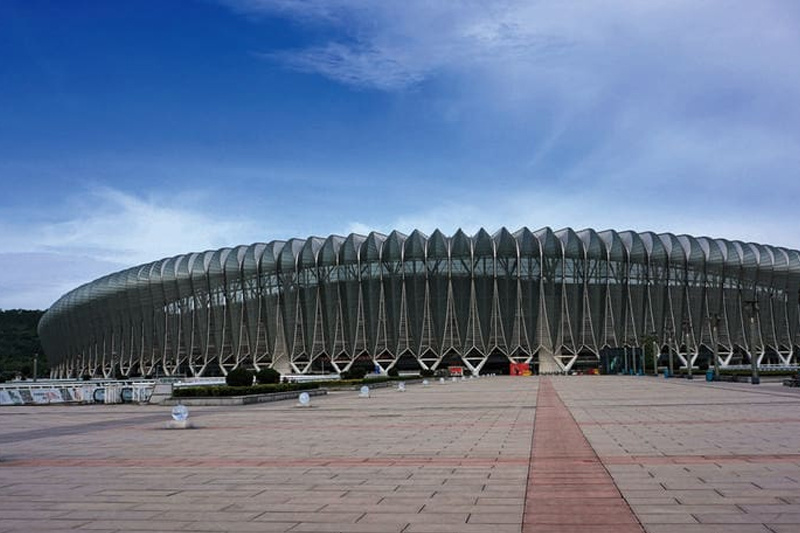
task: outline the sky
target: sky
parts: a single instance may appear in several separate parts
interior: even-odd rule
[[[554,227],[671,232],[800,248],[797,205],[800,193],[800,4],[794,0],[586,0],[567,2],[560,0],[189,0],[85,1],[3,0],[0,4],[0,309],[45,309],[67,291],[108,273],[181,253],[315,235],[422,230],[443,232]]]

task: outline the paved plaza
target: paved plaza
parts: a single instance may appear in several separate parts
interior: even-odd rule
[[[0,407],[0,532],[118,531],[399,532],[526,532],[777,533],[800,532],[800,392],[773,384],[714,384],[647,377],[578,376],[513,378],[504,377],[410,386],[406,392],[379,388],[366,400],[349,390],[312,398],[313,408],[299,408],[291,401],[246,406],[190,408],[195,430],[168,429],[169,407],[122,405]]]

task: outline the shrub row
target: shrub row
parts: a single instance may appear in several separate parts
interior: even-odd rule
[[[769,370],[759,369],[758,374],[761,376],[791,376],[799,373],[797,370]],[[724,376],[743,376],[747,377],[751,376],[751,369],[728,369],[720,368],[719,373]],[[703,370],[699,371],[695,369],[692,374],[695,376],[704,376],[707,370]],[[687,375],[688,371],[683,368],[676,371],[677,375]],[[713,366],[712,368],[709,370],[713,370]]]
[[[333,381],[322,382],[324,387],[344,387],[368,384],[380,383],[390,381],[398,381],[408,378],[403,378],[388,376],[373,375],[365,377],[362,379],[344,379]]]
[[[280,383],[281,374],[273,368],[264,368],[255,373],[251,370],[240,367],[230,371],[226,376],[226,385],[233,387],[241,387],[252,386],[254,381],[260,385]]]
[[[230,386],[204,386],[177,388],[173,390],[173,397],[220,397],[239,396],[283,392],[297,391],[315,389],[320,388],[320,382],[314,383],[283,383],[234,387]]]
[[[797,374],[798,370],[769,370],[759,369],[757,373],[761,376],[789,376]],[[751,369],[740,369],[732,370],[720,369],[720,374],[724,375],[747,376],[751,376]]]
[[[397,376],[369,376],[362,379],[358,379],[327,381],[321,381],[306,383],[279,383],[258,385],[238,386],[221,385],[215,386],[201,386],[177,388],[173,390],[173,397],[219,397],[240,396],[281,392],[307,390],[325,387],[333,388],[366,385],[391,381],[402,381],[416,378],[416,376],[401,377]]]

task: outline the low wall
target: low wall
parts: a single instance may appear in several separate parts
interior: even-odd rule
[[[300,394],[305,392],[311,396],[317,396],[329,394],[327,389],[311,389],[302,391],[290,391],[252,395],[223,397],[194,397],[172,398],[162,401],[161,405],[173,406],[179,404],[190,406],[214,406],[245,405],[259,403],[264,403],[284,400],[297,399]]]

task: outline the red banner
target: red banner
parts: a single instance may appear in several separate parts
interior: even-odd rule
[[[510,363],[510,376],[528,376],[532,375],[530,370],[529,363]]]

